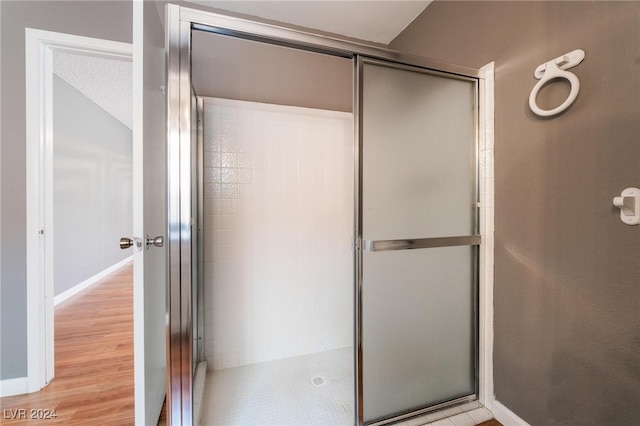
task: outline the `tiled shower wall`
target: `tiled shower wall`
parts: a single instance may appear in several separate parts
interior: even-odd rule
[[[209,368],[214,370],[328,350],[352,345],[353,313],[353,258],[351,248],[353,229],[353,144],[352,115],[348,113],[210,98],[204,98],[204,245],[205,353]]]

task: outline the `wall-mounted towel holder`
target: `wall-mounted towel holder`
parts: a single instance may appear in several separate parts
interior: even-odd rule
[[[618,196],[613,199],[613,204],[620,209],[620,217],[623,223],[630,225],[635,225],[640,224],[640,189],[631,187],[633,188],[627,188],[623,190],[621,196]]]
[[[529,104],[530,108],[536,115],[545,117],[559,114],[565,110],[574,102],[578,95],[580,87],[579,81],[576,75],[566,70],[579,64],[585,58],[585,53],[582,49],[577,49],[538,66],[534,73],[535,77],[539,80],[532,90],[529,99]],[[559,79],[562,78],[568,80],[571,86],[570,92],[568,97],[562,104],[555,108],[550,110],[544,110],[538,107],[536,99],[539,91],[545,84],[554,79]]]

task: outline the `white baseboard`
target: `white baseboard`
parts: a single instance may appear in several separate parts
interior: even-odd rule
[[[28,390],[28,377],[19,377],[10,379],[0,380],[0,397],[4,397],[23,394],[29,393]]]
[[[498,401],[494,400],[491,407],[491,411],[496,419],[505,426],[530,426],[526,421],[521,418],[504,405]]]
[[[124,266],[133,260],[133,256],[131,256],[109,267],[95,275],[82,282],[58,295],[54,297],[54,306],[55,306],[71,297],[85,289],[108,275]]]

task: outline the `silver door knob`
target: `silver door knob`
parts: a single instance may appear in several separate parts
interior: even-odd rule
[[[127,249],[131,247],[135,247],[135,251],[139,251],[142,250],[142,240],[139,238],[133,237],[135,238],[122,237],[120,240],[120,248],[123,249]]]
[[[133,246],[135,244],[134,243],[133,239],[125,237],[122,237],[120,240],[120,248],[123,249],[127,249]]]
[[[145,239],[145,246],[147,250],[152,245],[153,245],[157,247],[163,247],[164,243],[164,239],[163,236],[158,236],[154,238],[152,238],[147,235]]]

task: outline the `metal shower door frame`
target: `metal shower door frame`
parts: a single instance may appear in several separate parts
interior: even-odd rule
[[[168,422],[172,425],[191,425],[193,420],[192,381],[192,344],[193,340],[191,270],[192,218],[191,203],[188,194],[192,194],[191,170],[192,146],[190,142],[193,111],[191,105],[191,31],[196,30],[351,59],[353,63],[354,95],[353,109],[354,121],[354,182],[355,186],[354,239],[354,351],[355,424],[363,425],[362,355],[361,252],[361,195],[359,191],[361,171],[361,124],[360,109],[361,59],[386,61],[401,66],[409,66],[457,77],[471,78],[481,80],[484,76],[481,70],[401,53],[390,50],[227,16],[176,5],[168,4],[166,8],[167,101],[168,189],[168,247],[169,257],[167,347],[167,394]]]
[[[356,66],[354,114],[357,126],[356,135],[357,152],[356,159],[356,214],[355,241],[357,241],[355,253],[356,259],[356,326],[358,355],[357,362],[359,387],[357,393],[358,425],[380,426],[434,411],[471,402],[480,399],[480,335],[479,301],[481,246],[482,242],[480,216],[480,177],[479,173],[480,141],[480,104],[479,97],[481,77],[451,73],[440,69],[427,68],[405,62],[399,62],[357,55]],[[473,211],[470,227],[471,231],[470,235],[393,240],[364,240],[363,235],[363,195],[364,101],[364,69],[367,64],[397,70],[442,77],[474,83],[473,113],[474,131],[472,138],[472,165],[474,178],[472,195]],[[475,379],[474,393],[454,399],[402,413],[398,413],[385,418],[364,422],[363,401],[362,340],[363,321],[362,306],[364,252],[395,251],[451,247],[464,246],[473,248],[472,264],[473,326],[473,340],[472,344]]]

